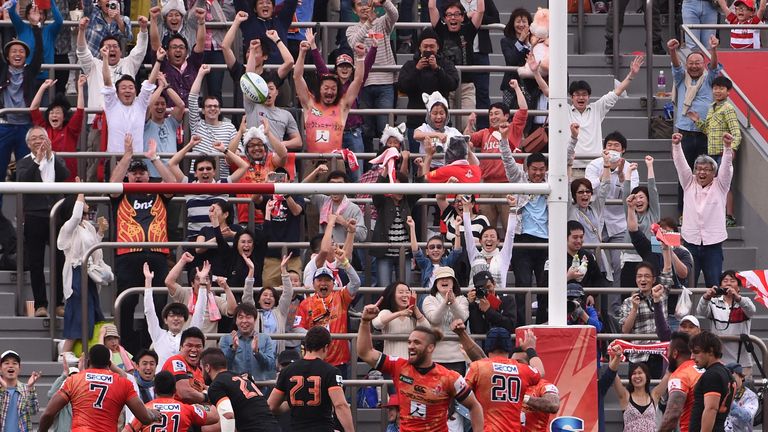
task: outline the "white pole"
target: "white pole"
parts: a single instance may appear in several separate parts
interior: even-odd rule
[[[164,193],[198,193],[202,190],[212,193],[226,193],[234,188],[244,188],[251,187],[260,193],[271,193],[263,189],[274,187],[275,193],[282,194],[387,194],[393,193],[398,194],[549,194],[549,184],[489,183],[374,183],[367,184],[353,183],[342,184],[336,183],[276,183],[272,185],[258,184],[226,184],[130,183],[133,192],[145,192],[139,189],[144,185],[153,192]],[[122,194],[124,183],[49,183],[27,182],[0,182],[0,193],[47,194]]]
[[[549,213],[549,325],[567,326],[566,293],[566,254],[566,229],[568,205],[568,186],[566,154],[565,150],[570,135],[567,96],[567,31],[568,27],[567,16],[567,2],[560,0],[550,0],[550,34],[549,57],[550,61],[549,88],[549,147],[550,145],[548,179],[551,190],[548,209]]]

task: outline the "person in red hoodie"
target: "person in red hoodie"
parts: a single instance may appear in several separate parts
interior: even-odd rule
[[[490,127],[475,132],[476,120],[476,114],[472,113],[463,134],[470,136],[470,142],[474,148],[479,148],[481,153],[500,154],[499,144],[501,139],[501,134],[498,129],[498,125],[509,120],[510,109],[504,103],[498,102],[491,105],[488,111]],[[515,92],[519,109],[515,111],[512,121],[508,140],[513,151],[518,151],[522,138],[523,132],[528,116],[527,102],[517,81],[513,79],[508,82],[510,87]],[[480,165],[483,183],[506,183],[507,179],[505,173],[503,163],[500,159],[480,159]],[[491,226],[495,227],[500,219],[504,231],[506,231],[509,207],[504,203],[480,205],[480,213],[488,217]],[[482,194],[480,198],[504,198],[505,194]]]
[[[81,73],[78,80],[77,108],[74,114],[67,120],[67,115],[70,110],[69,102],[65,98],[57,96],[49,106],[44,116],[40,109],[41,102],[46,92],[56,84],[56,80],[48,79],[43,82],[30,104],[30,116],[34,125],[44,128],[51,142],[53,152],[76,152],[83,124],[84,110],[84,95],[83,88],[87,81],[87,76]],[[66,181],[73,182],[78,171],[76,158],[64,158],[65,162],[70,174]]]

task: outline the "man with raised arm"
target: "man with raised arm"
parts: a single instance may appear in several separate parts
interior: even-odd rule
[[[123,193],[110,196],[117,242],[168,242],[167,227],[168,222],[167,209],[172,195],[153,193]],[[144,281],[142,269],[145,262],[149,263],[155,275],[152,281],[152,286],[161,286],[168,271],[167,256],[170,251],[166,248],[117,248],[116,253],[116,278],[118,293],[132,287],[144,286]],[[123,182],[126,178],[128,183],[148,183],[150,177],[145,159],[133,160],[133,139],[131,133],[124,136],[124,155],[112,170],[110,182]],[[139,334],[134,329],[134,310],[138,302],[138,296],[128,296],[121,309],[120,320],[120,327],[124,337],[123,346],[130,352],[138,352],[140,348]],[[166,183],[175,183],[174,179],[157,154],[154,140],[150,140],[144,157],[150,161]],[[166,302],[165,296],[159,294],[155,299],[155,308],[162,310]],[[147,334],[144,340],[149,341]]]
[[[363,44],[356,44],[355,49],[355,75],[346,92],[342,93],[342,84],[338,76],[329,74],[320,76],[318,86],[311,94],[303,75],[305,57],[312,47],[308,41],[301,41],[300,50],[294,70],[294,78],[297,96],[303,109],[305,122],[306,151],[313,153],[330,153],[334,150],[341,150],[344,128],[350,110],[356,100],[363,83],[365,71],[364,63],[365,57],[365,48]]]
[[[377,304],[365,306],[357,337],[357,350],[359,357],[371,367],[395,377],[395,386],[400,406],[401,419],[400,428],[402,432],[430,431],[435,432],[447,432],[448,411],[454,399],[469,409],[473,431],[484,431],[483,408],[474,395],[471,388],[460,374],[433,362],[432,355],[442,336],[438,329],[417,326],[408,337],[408,359],[389,356],[374,349],[371,337],[371,321],[378,316],[379,310]]]
[[[110,350],[103,345],[98,344],[91,347],[88,354],[89,368],[68,378],[62,387],[49,402],[40,420],[39,432],[47,432],[52,425],[56,415],[60,411],[69,403],[72,407],[72,431],[77,432],[114,430],[123,407],[127,406],[142,424],[149,425],[160,419],[161,415],[156,409],[147,410],[128,379],[110,370]]]

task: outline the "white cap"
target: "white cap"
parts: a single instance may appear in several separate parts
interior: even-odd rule
[[[686,321],[688,321],[695,326],[699,328],[701,328],[698,318],[692,315],[686,315],[681,319],[680,324],[681,324]]]

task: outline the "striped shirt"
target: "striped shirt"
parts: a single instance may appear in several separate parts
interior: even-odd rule
[[[403,215],[400,206],[395,206],[395,216],[388,232],[388,241],[391,243],[404,243],[409,241],[409,236],[405,228]],[[400,248],[389,248],[386,253],[386,257],[400,257]]]
[[[375,44],[375,40],[368,37],[368,33],[382,33],[388,39],[399,16],[396,6],[390,1],[385,1],[382,5],[386,15],[379,17],[371,24],[370,22],[358,23],[347,28],[346,33],[349,45],[353,47],[358,43],[364,43],[367,49],[371,49]],[[375,61],[373,66],[392,66],[396,65],[395,56],[390,43],[384,43],[379,46]],[[371,72],[363,86],[393,84],[396,80],[396,72]]]
[[[761,48],[760,39],[760,29],[742,29],[735,27],[730,30],[730,46],[734,49],[757,49]],[[726,16],[727,21],[731,24],[752,25],[761,24],[761,20],[756,15],[746,21],[740,22],[735,14],[732,12]]]
[[[187,212],[187,238],[194,240],[200,233],[202,228],[211,226],[208,210],[211,205],[217,202],[227,201],[229,194],[212,195],[208,194],[189,194],[185,196]],[[215,181],[213,183],[232,183],[231,177],[228,176],[227,178]],[[197,180],[190,181],[189,177],[184,179],[182,183],[198,183]]]
[[[190,92],[188,101],[189,115],[189,124],[191,133],[200,136],[201,142],[193,149],[197,152],[212,155],[220,155],[217,159],[217,164],[219,175],[222,180],[226,179],[230,173],[229,165],[226,162],[223,155],[212,146],[216,142],[221,142],[227,147],[237,132],[236,128],[229,121],[221,121],[216,125],[212,125],[205,122],[201,116],[199,102],[199,94]],[[193,174],[194,159],[190,168],[190,173]]]

